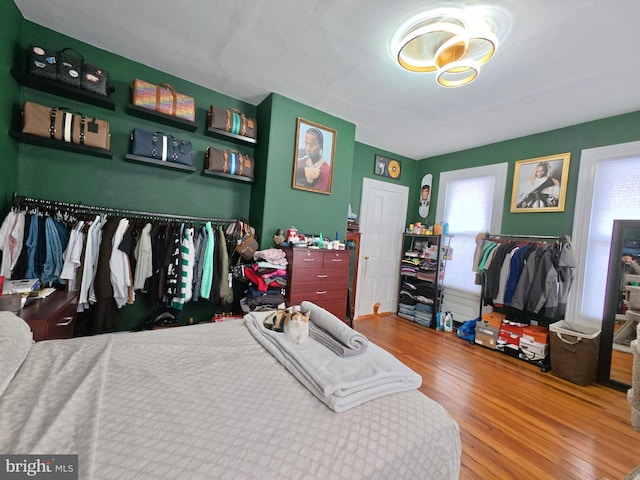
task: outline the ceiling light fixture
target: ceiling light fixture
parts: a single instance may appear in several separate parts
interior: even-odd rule
[[[494,55],[498,46],[498,38],[486,27],[479,28],[476,20],[473,27],[460,16],[427,13],[408,23],[396,36],[396,57],[399,64],[408,71],[424,73],[436,72],[436,80],[439,85],[446,87],[455,87],[467,85],[478,77],[481,66],[488,62]]]

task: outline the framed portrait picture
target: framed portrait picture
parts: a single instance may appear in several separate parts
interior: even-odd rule
[[[564,212],[565,204],[567,183],[570,159],[570,153],[549,156],[517,161],[515,167],[510,212],[515,213],[542,212]]]
[[[322,126],[298,117],[296,132],[292,188],[325,194],[331,194],[333,173],[335,156],[336,130]]]

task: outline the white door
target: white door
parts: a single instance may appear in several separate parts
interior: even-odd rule
[[[397,308],[399,274],[402,248],[402,236],[404,232],[409,189],[408,187],[365,178],[363,184],[360,212],[360,225],[361,239],[355,317],[372,314],[374,304],[380,303],[379,312],[395,312]]]

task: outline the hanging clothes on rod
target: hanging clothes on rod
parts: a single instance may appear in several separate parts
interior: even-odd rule
[[[549,236],[494,234],[487,233],[478,235],[473,268],[478,275],[477,279],[481,287],[481,302],[480,313],[482,313],[482,305],[490,305],[496,307],[510,307],[517,310],[530,312],[554,319],[564,316],[567,298],[574,278],[575,259],[571,242],[568,236]]]
[[[198,223],[205,223],[208,221],[214,223],[235,223],[238,219],[234,219],[215,217],[207,217],[153,212],[87,205],[80,203],[74,203],[41,199],[24,196],[14,193],[12,205],[13,209],[40,209],[44,212],[49,212],[53,216],[58,213],[60,216],[70,218],[71,215],[89,215],[102,214],[110,216],[114,216],[171,222]]]
[[[39,278],[43,285],[66,285],[69,290],[79,291],[78,311],[93,310],[90,334],[116,329],[120,322],[120,310],[124,305],[134,303],[136,293],[146,293],[154,308],[180,311],[185,303],[201,299],[217,305],[229,305],[234,297],[228,280],[230,257],[234,253],[235,239],[224,234],[229,225],[235,225],[238,219],[171,214],[120,209],[38,199],[15,194],[12,208],[0,229],[0,240],[7,237],[6,246],[0,245],[3,250],[3,269],[8,273],[7,278]],[[197,286],[199,295],[194,295]]]

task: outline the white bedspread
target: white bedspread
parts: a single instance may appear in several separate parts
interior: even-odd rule
[[[80,479],[234,479],[458,479],[461,443],[457,424],[440,405],[415,390],[382,397],[340,414],[329,410],[291,376],[248,332],[242,320],[135,333],[126,333],[36,343],[0,400],[0,453],[79,454]]]

